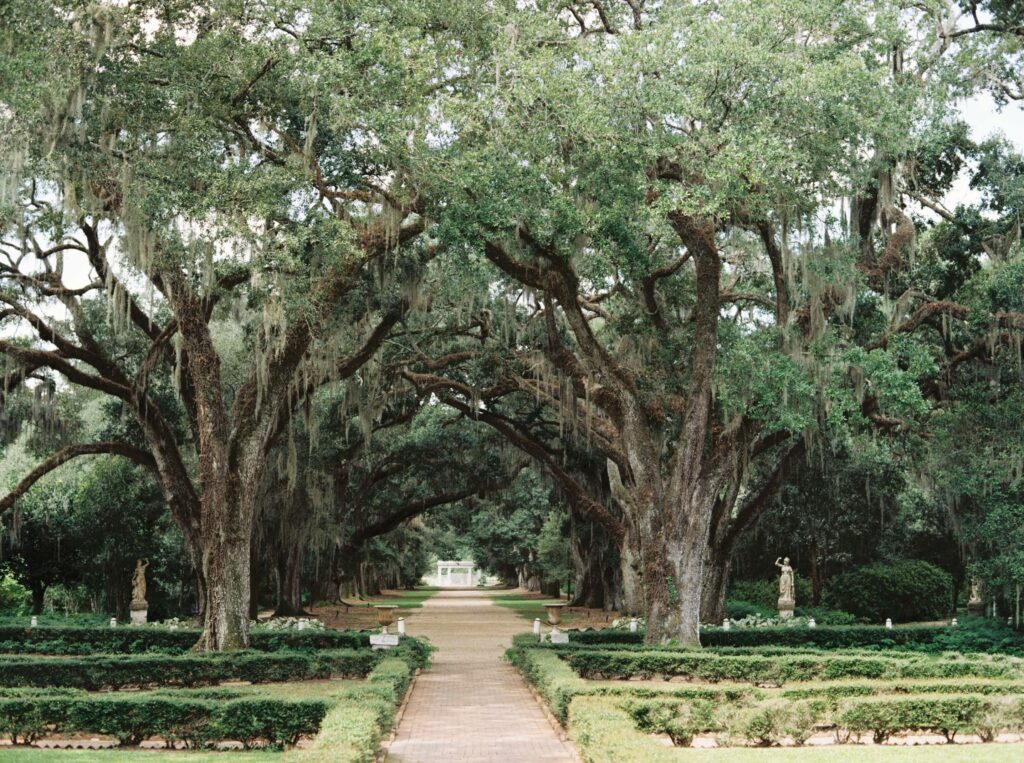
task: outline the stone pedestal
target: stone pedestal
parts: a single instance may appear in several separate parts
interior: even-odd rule
[[[795,600],[792,598],[780,597],[777,601],[779,617],[783,619],[788,619],[794,617]]]
[[[131,625],[143,625],[147,623],[148,609],[148,602],[145,600],[132,599],[130,606]]]

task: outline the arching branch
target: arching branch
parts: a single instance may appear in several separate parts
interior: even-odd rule
[[[25,477],[5,496],[0,499],[0,513],[6,511],[40,479],[65,463],[80,456],[102,454],[118,455],[129,459],[156,473],[156,462],[152,455],[145,451],[125,443],[114,441],[102,441],[94,443],[77,444],[68,446],[53,454],[37,466]]]

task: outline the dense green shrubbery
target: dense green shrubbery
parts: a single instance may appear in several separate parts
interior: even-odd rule
[[[728,596],[729,600],[741,601],[765,610],[770,614],[776,614],[779,594],[779,587],[778,578],[762,580],[738,580],[733,582],[729,589]],[[797,575],[794,579],[796,602],[809,602],[813,599],[810,582],[807,578]]]
[[[942,733],[950,743],[958,731],[965,730],[974,730],[983,714],[992,709],[992,702],[982,697],[965,695],[952,697],[930,698],[872,698],[851,700],[842,707],[835,717],[836,725],[848,731],[858,734],[870,731],[876,744],[881,744],[894,734],[907,731]]]
[[[130,655],[70,657],[10,656],[0,662],[0,686],[61,686],[94,689],[157,685],[196,686],[215,684],[227,680],[243,680],[257,683],[329,677],[333,675],[365,676],[380,659],[379,653],[368,650],[336,650],[317,652],[247,652],[166,656],[156,655]]]
[[[268,698],[246,698],[227,701],[165,695],[50,695],[0,699],[0,731],[14,742],[30,743],[44,733],[93,733],[113,736],[123,745],[136,745],[150,737],[160,737],[170,742],[183,741],[194,748],[219,740],[239,740],[248,748],[259,739],[276,746],[295,743],[300,736],[316,733],[327,710],[325,703],[318,701],[290,701]]]
[[[889,695],[935,694],[966,694],[994,696],[999,695],[1007,696],[1024,695],[1024,681],[996,679],[992,680],[979,680],[958,678],[954,680],[935,680],[895,682],[866,681],[862,682],[850,681],[822,684],[814,684],[783,689],[779,694],[784,698],[791,699],[824,698],[834,703],[844,698]]]
[[[320,733],[307,749],[290,753],[299,761],[314,761],[318,763],[371,763],[376,759],[381,739],[386,730],[393,724],[395,710],[412,681],[413,663],[423,652],[404,650],[400,647],[376,666],[363,685],[347,689],[335,697],[336,701],[331,707],[323,720]]]
[[[835,578],[830,583],[826,596],[826,604],[879,623],[887,618],[903,622],[938,619],[948,616],[953,606],[953,584],[950,575],[934,565],[918,560],[905,560],[892,563],[877,563],[858,568]]]
[[[769,618],[778,613],[766,607],[744,600],[729,600],[726,605],[727,615],[730,620],[739,620],[751,617]]]
[[[718,655],[712,652],[605,650],[573,650],[564,653],[564,659],[583,677],[600,675],[606,678],[624,678],[660,676],[681,676],[710,682],[731,681],[780,684],[791,681],[828,680],[851,678],[895,679],[904,678],[949,678],[954,677],[1003,678],[1019,677],[1022,668],[1016,663],[985,661],[952,661],[926,657],[902,658],[834,655],[830,654],[802,654],[786,656],[732,655]]]
[[[829,649],[840,649],[866,647],[893,648],[904,648],[917,644],[930,644],[943,631],[943,627],[922,625],[906,626],[891,629],[877,625],[837,626],[810,628],[773,627],[706,631],[701,634],[702,644],[707,647],[734,646],[783,646],[787,647],[810,646]]]
[[[21,615],[26,611],[30,598],[30,592],[20,584],[14,574],[5,566],[0,566],[0,613],[15,615]]]
[[[695,735],[720,732],[719,741],[729,744],[768,746],[777,744],[786,736],[799,745],[805,743],[818,727],[834,727],[838,739],[844,740],[851,734],[871,733],[876,743],[883,743],[894,734],[908,732],[942,733],[950,743],[960,731],[976,732],[989,741],[1000,731],[1020,728],[1020,699],[996,699],[960,693],[954,696],[876,697],[849,699],[839,705],[816,699],[799,700],[771,698],[733,707],[704,700],[684,702],[672,699],[629,700],[621,704],[641,732],[669,734],[674,743],[688,746]]]
[[[51,654],[143,653],[147,652],[182,653],[189,652],[198,640],[201,632],[196,629],[173,629],[158,627],[67,627],[39,626],[31,629],[23,621],[16,625],[0,625],[0,652],[7,653],[45,652]],[[369,646],[369,633],[354,631],[324,630],[292,631],[256,630],[251,633],[251,650],[270,652],[286,649],[301,649],[310,650],[363,648]]]

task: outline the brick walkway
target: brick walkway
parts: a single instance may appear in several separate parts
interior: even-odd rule
[[[430,667],[419,676],[385,760],[389,763],[571,763],[575,759],[566,743],[562,743],[520,676],[502,657],[514,634],[528,631],[531,625],[508,609],[494,605],[488,592],[477,590],[446,590],[430,598],[408,624],[409,635],[426,635],[437,648]]]

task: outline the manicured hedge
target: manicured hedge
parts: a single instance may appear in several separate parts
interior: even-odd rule
[[[52,686],[73,687],[93,690],[129,686],[199,686],[215,684],[227,680],[242,680],[256,683],[323,678],[333,675],[366,676],[381,658],[381,654],[370,650],[334,650],[318,652],[247,652],[182,655],[133,655],[61,657],[13,656],[0,661],[0,685],[9,687],[24,686]]]
[[[864,647],[876,647],[882,649],[906,647],[917,650],[934,642],[941,636],[956,636],[961,634],[951,626],[928,626],[922,625],[900,626],[891,629],[878,625],[845,626],[791,627],[737,628],[727,631],[715,628],[702,631],[701,642],[703,647],[813,647],[827,649],[842,649]],[[643,643],[644,632],[633,633],[616,629],[596,629],[583,631],[570,631],[570,644],[589,645],[638,645]],[[518,646],[536,646],[539,642],[536,636],[525,634],[516,637],[514,643]],[[965,651],[970,651],[968,643],[960,646]]]
[[[347,689],[332,697],[333,702],[321,725],[321,731],[307,748],[289,753],[289,758],[305,763],[371,763],[376,760],[381,740],[394,721],[395,712],[410,684],[414,668],[407,656],[390,656],[382,660],[367,677],[367,681],[361,686]]]
[[[582,679],[553,649],[523,649],[514,647],[506,652],[506,659],[520,670],[541,696],[553,714],[564,724],[567,716],[569,704],[575,697],[589,694],[640,698],[670,696],[676,700],[708,700],[718,702],[733,702],[753,696],[760,696],[752,687],[745,685],[691,686],[666,683],[664,687],[616,686],[599,685]]]
[[[848,657],[834,654],[781,656],[716,655],[712,652],[596,650],[575,650],[564,653],[565,660],[583,677],[598,675],[608,678],[623,678],[660,676],[680,676],[709,682],[728,681],[781,684],[790,681],[831,680],[850,678],[896,679],[901,678],[949,678],[953,677],[1006,678],[1019,677],[1021,670],[1015,663],[942,660],[931,658]]]
[[[1024,681],[955,679],[944,681],[922,681],[888,682],[873,681],[859,682],[844,681],[824,684],[798,686],[782,690],[779,695],[788,699],[826,698],[835,703],[845,698],[865,696],[933,694],[966,694],[996,696],[1009,696],[1024,695]]]
[[[526,679],[539,693],[553,714],[564,724],[567,717],[568,707],[574,696],[588,692],[588,684],[553,650],[513,648],[506,652],[506,659],[521,671]]]
[[[141,695],[136,697],[109,694],[97,696],[43,696],[0,699],[0,731],[14,742],[30,743],[45,733],[69,734],[88,733],[114,736],[123,745],[137,745],[149,737],[161,737],[169,742],[184,741],[189,747],[200,747],[219,740],[239,740],[248,748],[259,739],[276,746],[295,743],[300,736],[316,733],[327,710],[326,704],[320,700],[289,701],[267,698],[248,698],[223,701]]]
[[[172,629],[157,627],[30,627],[6,625],[0,627],[0,653],[92,654],[97,653],[142,653],[147,652],[188,653],[197,642],[201,633],[198,629]],[[251,649],[258,651],[348,649],[369,647],[369,632],[330,630],[278,631],[256,629],[251,634]]]
[[[934,698],[875,698],[852,700],[836,715],[835,722],[840,727],[854,733],[871,732],[876,744],[881,744],[894,734],[902,732],[923,732],[942,733],[950,743],[960,730],[973,731],[985,713],[991,712],[993,705],[991,701],[979,696],[965,695],[961,696]]]

